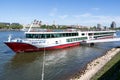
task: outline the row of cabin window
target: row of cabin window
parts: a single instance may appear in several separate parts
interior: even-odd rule
[[[107,36],[112,36],[110,35],[101,35],[99,36],[94,36],[94,38],[104,37]]]
[[[71,38],[66,40],[67,42],[71,42],[83,40],[87,39],[87,37],[82,37],[78,38]]]
[[[110,32],[106,33],[88,33],[89,36],[95,35],[99,35],[108,34],[113,34],[115,32]],[[80,34],[83,36],[86,34],[84,33]]]
[[[78,33],[61,33],[57,34],[26,34],[26,38],[51,38],[64,37],[77,36],[78,36]]]
[[[94,35],[98,35],[107,34],[114,34],[114,32],[109,32],[107,33],[94,33]]]

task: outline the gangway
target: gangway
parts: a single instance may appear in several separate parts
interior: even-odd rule
[[[91,45],[89,46],[94,45],[94,43],[98,43],[107,42],[111,42],[120,41],[120,38],[111,38],[107,39],[95,39],[82,41],[81,44],[88,44]]]
[[[109,42],[120,41],[120,38],[111,38],[109,39],[100,39],[96,40],[98,39],[91,40],[87,40],[84,42],[89,43],[96,43],[105,42]]]

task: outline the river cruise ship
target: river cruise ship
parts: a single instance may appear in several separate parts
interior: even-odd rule
[[[82,31],[70,30],[58,31],[60,30],[56,31],[52,30],[53,31],[47,30],[40,30],[36,31],[32,30],[27,30],[29,31],[25,32],[25,39],[15,38],[17,39],[12,39],[10,35],[8,38],[8,41],[4,42],[5,44],[15,52],[17,53],[26,52],[42,51],[43,50],[52,50],[65,48],[79,45],[81,44],[81,42],[88,40],[104,39],[113,38],[115,37],[115,31],[110,31],[112,30],[106,31]]]

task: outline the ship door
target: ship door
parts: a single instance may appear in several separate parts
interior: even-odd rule
[[[89,39],[92,40],[93,38],[93,33],[88,33]]]

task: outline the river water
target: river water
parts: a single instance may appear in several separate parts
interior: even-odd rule
[[[95,46],[93,47],[84,46],[80,46],[68,48],[58,50],[50,51],[46,51],[45,62],[45,76],[44,80],[67,80],[71,77],[77,72],[83,68],[87,63],[96,58],[101,56],[108,50],[114,47],[119,46],[120,46],[120,42],[113,42],[109,43],[103,43],[95,44]],[[41,80],[42,67],[43,57],[43,51],[39,52],[28,53],[16,54],[3,43],[3,42],[7,40],[9,34],[11,34],[13,38],[17,37],[24,38],[24,33],[19,31],[9,31],[5,32],[0,32],[0,80]],[[117,32],[117,35],[120,36],[120,32]]]

